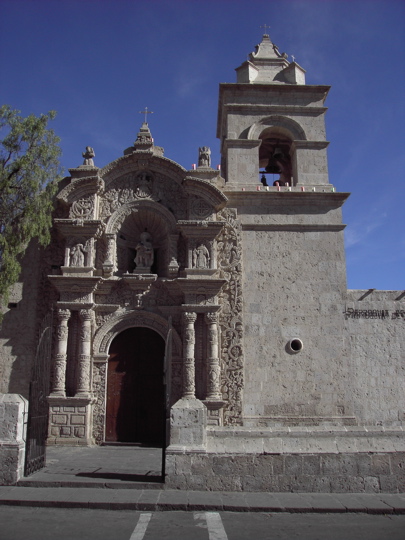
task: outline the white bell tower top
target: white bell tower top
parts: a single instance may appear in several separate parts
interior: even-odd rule
[[[249,59],[236,69],[237,75],[237,83],[286,84],[305,84],[305,70],[294,61],[290,62],[287,60],[288,56],[286,53],[280,53],[277,46],[271,41],[268,34],[264,34],[261,43],[255,47],[255,51],[249,54]]]

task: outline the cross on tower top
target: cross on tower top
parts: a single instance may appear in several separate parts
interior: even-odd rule
[[[139,111],[140,114],[144,114],[145,116],[144,124],[145,123],[147,123],[147,114],[153,114],[153,111],[149,111],[147,106],[146,108],[145,106],[145,110],[141,111]]]
[[[264,28],[265,30],[265,34],[268,34],[267,28],[268,30],[270,27],[269,25],[265,24],[263,25],[261,25],[260,28]]]

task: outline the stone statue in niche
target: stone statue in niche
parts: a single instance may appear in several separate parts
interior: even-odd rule
[[[85,266],[84,262],[85,258],[85,254],[86,250],[83,244],[79,243],[75,245],[70,249],[70,266],[73,267],[81,267]]]
[[[135,272],[143,271],[149,273],[152,265],[154,261],[154,254],[153,247],[152,238],[149,232],[145,228],[145,231],[140,234],[140,239],[136,247],[136,254],[135,261],[136,267]]]
[[[210,258],[209,252],[207,248],[204,244],[201,244],[193,250],[193,266],[194,268],[205,269],[209,268],[209,264]]]
[[[145,172],[143,172],[138,175],[138,185],[135,193],[137,197],[142,198],[150,197],[152,193],[152,178]]]
[[[211,152],[209,147],[204,146],[199,148],[199,152],[198,167],[203,167],[207,168],[211,167]]]
[[[95,153],[93,148],[89,146],[87,146],[86,149],[86,151],[82,153],[82,155],[84,159],[83,165],[88,166],[93,166],[94,168],[94,163],[93,158],[95,157]]]

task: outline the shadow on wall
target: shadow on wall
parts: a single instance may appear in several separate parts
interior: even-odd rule
[[[47,251],[39,248],[36,242],[32,242],[27,249],[22,262],[22,271],[19,282],[13,286],[9,300],[8,308],[4,315],[0,330],[0,391],[6,393],[17,393],[29,400],[30,383],[33,376],[33,370],[39,338],[39,322],[49,311],[49,297],[53,292],[49,285],[40,294],[39,285],[41,272],[49,273],[40,261],[44,263],[44,256]],[[50,373],[45,374],[49,382]]]

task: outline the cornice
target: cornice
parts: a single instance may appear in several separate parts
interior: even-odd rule
[[[298,187],[296,191],[240,191],[225,191],[229,201],[227,206],[240,208],[250,206],[256,207],[261,206],[269,207],[273,206],[277,207],[302,206],[326,206],[332,208],[337,208],[342,206],[351,193],[333,192],[322,192],[298,191]]]

